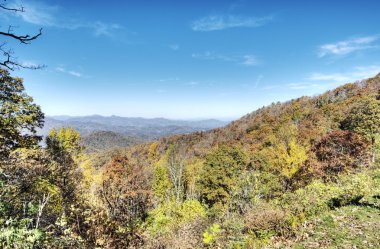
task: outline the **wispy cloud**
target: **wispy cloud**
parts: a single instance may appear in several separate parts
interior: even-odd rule
[[[318,56],[321,58],[327,56],[342,56],[350,54],[359,51],[376,48],[379,46],[378,45],[374,43],[379,40],[380,36],[376,35],[375,36],[371,36],[359,37],[342,41],[335,43],[325,44],[319,47]]]
[[[25,11],[23,12],[14,12],[15,15],[21,18],[26,22],[33,24],[45,26],[56,26],[57,24],[55,19],[54,14],[58,12],[59,8],[58,6],[50,6],[37,2],[26,2],[16,1],[14,7],[18,8],[19,6],[23,6],[23,7]]]
[[[197,31],[211,31],[222,30],[232,28],[242,28],[240,27],[249,28],[253,28],[262,26],[273,20],[274,18],[273,16],[255,17],[251,17],[231,15],[208,15],[210,16],[203,17],[192,22],[191,25],[192,30]]]
[[[187,86],[189,86],[194,87],[200,84],[199,82],[195,81],[191,81],[184,84]]]
[[[228,62],[234,62],[241,65],[248,66],[255,66],[259,64],[259,62],[254,55],[246,54],[248,55],[236,56],[230,56],[217,53],[215,52],[207,51],[203,53],[194,53],[192,54],[192,58],[203,60],[216,60]]]
[[[160,82],[167,82],[178,81],[181,79],[177,77],[173,77],[169,78],[166,78],[157,80]]]
[[[79,72],[72,70],[68,70],[65,68],[61,67],[57,67],[54,69],[58,72],[67,74],[75,77],[82,78],[83,76],[83,74]]]
[[[112,36],[116,33],[114,32],[122,28],[123,27],[118,24],[109,24],[102,22],[98,21],[93,24],[87,24],[87,28],[89,28],[93,29],[95,37],[96,36]],[[85,27],[86,27],[86,25],[82,26]]]
[[[242,64],[246,66],[254,66],[259,64],[259,63],[255,57],[256,56],[250,55],[244,55],[243,58]]]
[[[349,79],[351,78],[344,74],[338,73],[324,74],[326,73],[312,73],[308,78],[308,80],[315,81],[329,81],[342,82],[349,81]]]
[[[180,49],[180,48],[179,44],[171,44],[172,45],[168,45],[170,46],[168,47],[174,51],[176,51]]]
[[[41,67],[41,64],[38,63],[34,61],[24,60],[20,63],[23,67],[32,68],[36,68]],[[42,66],[43,68],[43,65]]]
[[[310,91],[315,93],[326,90],[331,89],[345,83],[358,81],[373,77],[380,73],[380,66],[376,65],[365,66],[355,67],[345,72],[335,73],[311,73],[308,77],[304,79],[299,82],[295,82],[286,84],[278,85],[271,85],[265,86],[261,89],[266,90],[280,89],[283,90],[297,90]]]
[[[261,73],[260,76],[259,74],[255,82],[254,87],[255,88],[257,88],[261,82],[264,77]]]
[[[234,61],[234,59],[232,59],[232,57],[227,56],[213,52],[207,51],[206,52],[200,53],[194,53],[193,52],[192,57],[196,59],[207,60],[215,60],[230,61]]]
[[[369,65],[371,66],[366,66],[356,67],[347,72],[339,73],[312,73],[308,78],[308,80],[313,81],[329,81],[341,83],[351,82],[368,78],[372,77],[380,73],[380,66],[374,65]]]
[[[296,83],[291,83],[287,84],[287,88],[293,90],[302,90],[304,89],[317,88],[322,86],[319,84],[307,82],[300,82]]]
[[[117,30],[122,29],[122,26],[118,24],[106,23],[99,21],[92,22],[88,21],[78,20],[71,18],[66,17],[64,18],[60,16],[60,12],[64,11],[60,6],[52,5],[48,5],[44,3],[40,2],[33,1],[25,2],[17,1],[13,7],[18,7],[23,6],[25,12],[9,12],[9,14],[14,15],[20,18],[25,22],[33,24],[44,27],[52,27],[70,30],[85,29],[91,30],[94,36],[113,36]]]

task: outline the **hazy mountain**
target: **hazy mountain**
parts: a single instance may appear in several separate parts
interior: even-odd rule
[[[79,131],[83,137],[95,132],[104,131],[110,131],[125,136],[137,138],[139,140],[148,140],[157,139],[165,136],[179,134],[186,134],[198,131],[204,131],[224,126],[229,122],[212,119],[195,121],[177,120],[173,120],[161,118],[145,119],[147,118],[136,118],[113,116],[108,117],[97,115],[90,116],[73,117],[69,116],[49,116],[45,118],[45,126],[39,133],[46,136],[51,128],[71,127]]]
[[[110,131],[97,131],[82,137],[82,145],[86,148],[86,152],[95,152],[112,149],[118,148],[122,148],[137,144],[142,142],[142,140],[132,137],[125,136],[121,134]]]

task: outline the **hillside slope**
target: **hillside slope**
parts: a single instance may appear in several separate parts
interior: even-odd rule
[[[129,147],[143,142],[143,141],[133,137],[129,137],[110,131],[97,131],[82,137],[81,140],[82,144],[85,148],[87,153],[91,153],[119,148]]]
[[[344,85],[315,97],[303,97],[283,103],[276,103],[259,109],[224,127],[203,132],[165,137],[157,141],[133,146],[116,156],[102,167],[110,175],[113,169],[136,167],[144,169],[153,196],[149,203],[153,207],[147,210],[148,216],[141,227],[148,248],[218,247],[223,248],[277,248],[281,243],[283,247],[307,248],[337,246],[335,242],[323,242],[317,233],[334,233],[338,236],[350,235],[344,244],[363,248],[364,243],[357,243],[361,237],[351,235],[350,222],[342,222],[332,228],[323,220],[319,224],[316,219],[321,215],[328,220],[331,215],[348,216],[350,208],[355,208],[372,215],[373,209],[360,209],[364,207],[378,208],[379,184],[379,162],[374,155],[379,153],[377,134],[365,131],[367,123],[380,130],[380,74],[373,78]],[[359,220],[354,226],[363,227],[357,231],[369,231],[368,245],[379,246],[374,240],[373,232],[377,229],[379,216],[374,215],[375,222],[367,225],[368,219]],[[300,229],[310,223],[310,232]],[[306,234],[315,234],[307,240]],[[377,204],[370,203],[373,198]]]
[[[366,96],[376,96],[380,90],[380,74],[369,79],[354,83],[349,83],[324,93],[315,97],[303,97],[282,103],[274,103],[269,106],[263,107],[221,128],[217,128],[207,131],[196,132],[189,134],[169,136],[161,138],[158,142],[154,142],[155,151],[162,156],[171,144],[186,147],[187,157],[198,157],[203,158],[212,147],[223,144],[238,144],[243,146],[246,150],[251,152],[256,151],[264,144],[284,128],[287,129],[291,125],[296,125],[298,131],[296,137],[300,143],[312,144],[319,140],[326,134],[334,130],[340,129],[341,123],[352,108],[360,99]],[[146,143],[132,149],[136,153],[146,155],[153,143]]]

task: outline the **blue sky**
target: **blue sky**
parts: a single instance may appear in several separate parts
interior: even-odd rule
[[[43,34],[38,40],[27,46],[9,42],[20,62],[27,64],[46,64],[46,68],[42,70],[16,70],[12,74],[23,77],[27,91],[42,108],[47,115],[87,115],[91,114],[189,119],[200,118],[237,118],[271,102],[284,101],[304,95],[315,95],[345,83],[373,76],[380,72],[380,1],[374,0],[350,1],[300,1],[294,0],[242,1],[141,1],[85,1],[81,0],[71,1],[8,1],[9,5],[21,4],[26,8],[24,13],[0,15],[2,28],[11,24],[16,26],[15,31],[34,33],[42,26]]]

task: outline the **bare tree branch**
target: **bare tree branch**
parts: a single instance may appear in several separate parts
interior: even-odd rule
[[[0,46],[0,52],[4,55],[2,56],[6,58],[1,61],[0,62],[0,66],[6,67],[7,69],[12,70],[18,69],[21,68],[37,70],[35,69],[41,69],[45,67],[45,65],[29,65],[23,64],[17,61],[18,60],[11,55],[13,55],[13,51],[4,49],[5,42],[1,45]]]
[[[0,66],[4,67],[11,70],[22,68],[31,69],[40,69],[46,66],[42,65],[28,65],[18,62],[16,58],[12,56],[14,53],[12,49],[5,48],[6,42],[3,42],[0,46],[0,53],[4,57],[0,61]],[[0,36],[14,40],[18,41],[22,44],[29,44],[40,36],[42,35],[42,27],[37,34],[33,35],[28,34],[22,35],[17,34],[13,30],[13,26],[10,24],[7,31],[0,31]],[[6,0],[4,0],[0,4],[0,10],[11,12],[25,12],[24,6],[16,7],[9,7],[5,4]]]
[[[8,11],[21,12],[25,12],[24,8],[25,7],[21,6],[18,8],[11,8],[7,7],[3,4],[0,4],[0,9],[6,10]]]
[[[11,25],[8,30],[8,32],[4,32],[0,31],[0,35],[1,35],[5,36],[10,37],[19,41],[24,44],[30,44],[30,42],[36,39],[41,35],[42,35],[42,27],[39,31],[39,33],[33,36],[29,35],[17,35],[13,33],[12,32]]]

